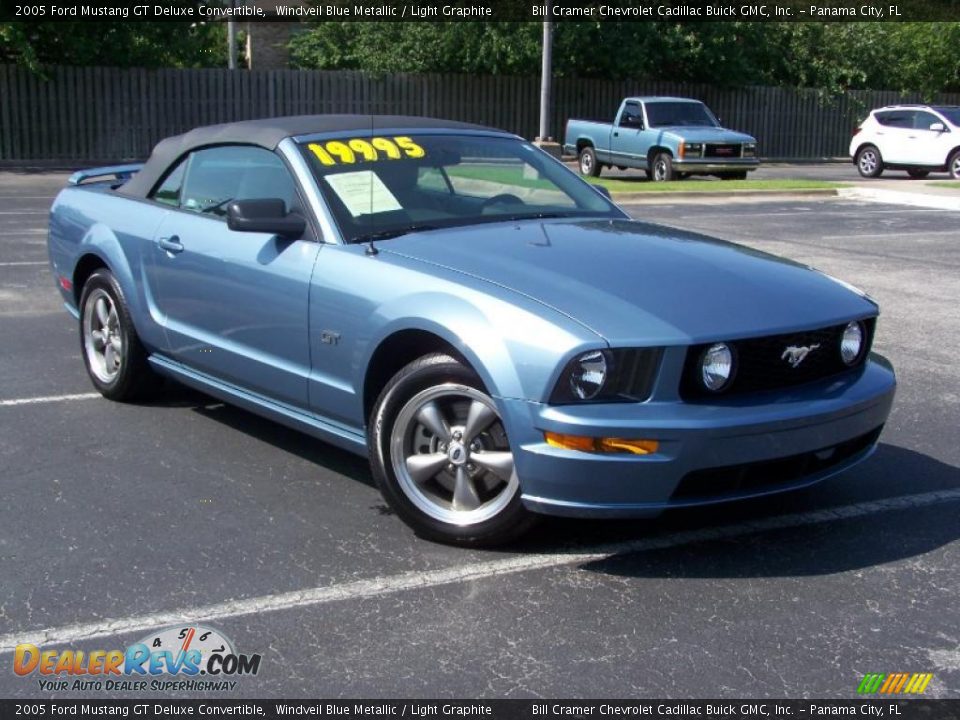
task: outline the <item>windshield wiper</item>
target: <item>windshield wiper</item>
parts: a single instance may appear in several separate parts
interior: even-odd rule
[[[350,241],[354,243],[361,243],[396,238],[414,232],[433,230],[438,229],[438,226],[426,224],[415,224],[399,228],[387,229],[356,236]]]

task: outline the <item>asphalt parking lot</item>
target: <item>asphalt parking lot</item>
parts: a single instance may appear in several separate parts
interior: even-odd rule
[[[83,650],[122,648],[164,625],[198,621],[222,630],[240,651],[264,655],[259,675],[240,679],[230,697],[853,697],[864,672],[933,672],[927,697],[960,697],[960,233],[960,213],[827,198],[731,203],[644,204],[630,209],[635,216],[719,236],[816,266],[867,290],[883,307],[875,349],[892,359],[901,381],[895,408],[875,456],[844,475],[801,493],[637,522],[547,521],[524,543],[495,552],[461,550],[420,541],[383,505],[364,461],[279,426],[172,385],[163,398],[145,405],[119,405],[95,397],[83,371],[75,322],[61,307],[45,259],[46,210],[66,175],[0,173],[0,576],[0,697],[92,697],[98,693],[51,693],[12,673],[10,645],[30,641]]]

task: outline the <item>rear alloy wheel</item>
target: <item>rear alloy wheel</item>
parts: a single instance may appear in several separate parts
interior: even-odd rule
[[[856,157],[856,163],[858,171],[862,177],[869,178],[874,178],[879,177],[882,173],[884,168],[881,153],[875,146],[867,145],[859,150]]]
[[[382,393],[374,410],[370,437],[371,464],[381,492],[396,512],[421,536],[447,543],[473,546],[502,544],[520,535],[532,525],[536,517],[523,507],[510,442],[493,400],[484,391],[477,375],[453,357],[434,353],[410,364],[394,377]]]
[[[921,179],[925,178],[929,175],[929,171],[923,170],[918,170],[912,169],[907,171],[908,176],[913,179]]]
[[[660,153],[655,156],[653,161],[652,180],[655,182],[661,182],[676,180],[676,174],[673,169],[672,164],[672,157],[667,153]]]
[[[579,156],[579,167],[581,175],[592,177],[598,177],[601,172],[601,167],[597,160],[595,151],[592,146],[586,146],[581,149]]]
[[[960,180],[960,150],[956,150],[949,158],[947,168],[952,179]]]
[[[89,277],[83,287],[80,302],[80,338],[84,361],[91,381],[98,391],[107,398],[120,401],[131,400],[141,396],[159,380],[147,365],[146,354],[137,335],[121,289],[113,275],[107,269],[99,269]]]

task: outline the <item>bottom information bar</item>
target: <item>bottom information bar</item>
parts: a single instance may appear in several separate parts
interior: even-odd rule
[[[828,717],[886,718],[897,720],[955,720],[960,717],[960,699],[808,700],[565,700],[295,700],[189,700],[179,701],[142,699],[138,700],[0,700],[0,718],[36,718],[153,717],[376,718],[576,718],[778,718],[802,719]]]

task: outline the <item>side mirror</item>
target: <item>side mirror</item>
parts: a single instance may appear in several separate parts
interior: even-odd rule
[[[272,198],[269,199],[257,199],[237,200],[230,203],[227,208],[227,225],[231,230],[243,232],[256,232],[269,233],[287,238],[299,238],[306,229],[305,219],[297,213],[287,213],[284,200]]]
[[[612,197],[610,191],[607,187],[600,185],[594,185],[593,187],[601,194],[607,198],[612,200]]]
[[[946,129],[944,124],[940,122],[934,122],[929,126],[929,130],[937,132],[944,132]]]

